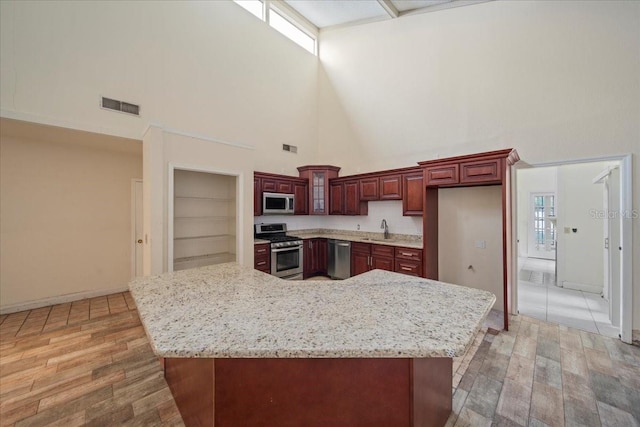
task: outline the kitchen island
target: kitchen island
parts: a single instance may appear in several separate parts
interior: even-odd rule
[[[451,409],[452,357],[464,354],[496,299],[489,292],[376,270],[341,281],[285,281],[234,262],[133,280],[130,288],[154,352],[165,360],[165,376],[187,425],[319,425],[415,426],[444,425]]]

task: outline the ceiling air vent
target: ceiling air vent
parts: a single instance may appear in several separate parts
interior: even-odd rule
[[[122,101],[120,101],[104,97],[102,97],[101,104],[102,108],[108,109],[125,113],[138,116],[140,115],[140,106]]]
[[[283,144],[283,151],[289,151],[287,152],[297,153],[297,146],[287,144]]]

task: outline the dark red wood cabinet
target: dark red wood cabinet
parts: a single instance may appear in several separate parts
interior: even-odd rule
[[[299,215],[304,215],[308,214],[309,205],[308,198],[308,180],[301,178],[261,172],[254,172],[254,216],[258,216],[262,215],[262,197],[264,192],[288,194],[294,194],[295,198],[294,214]]]
[[[422,171],[415,173],[403,174],[403,192],[403,216],[420,216],[423,214],[424,192],[424,180]]]
[[[359,180],[359,199],[366,201],[375,200],[379,200],[379,179],[376,177],[372,177],[370,178],[364,178]]]
[[[334,178],[338,177],[339,167],[327,165],[309,165],[296,168],[299,172],[300,178],[305,179],[308,183],[308,214],[313,215],[326,215],[330,213],[330,198],[329,181]]]
[[[402,186],[402,174],[395,174],[393,175],[381,176],[379,179],[380,196],[380,200],[401,200],[403,195]]]
[[[303,240],[303,275],[305,279],[309,277],[321,275],[326,275],[328,266],[327,262],[328,250],[328,242],[326,238],[312,238]]]
[[[271,273],[270,256],[270,245],[271,244],[267,243],[254,244],[254,268],[261,271],[267,273]]]

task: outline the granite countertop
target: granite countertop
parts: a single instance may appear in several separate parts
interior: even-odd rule
[[[360,232],[355,232],[336,230],[319,229],[315,230],[294,230],[286,233],[303,239],[316,238],[323,238],[345,240],[355,242],[359,242],[411,248],[422,249],[423,245],[421,236],[416,236],[400,234],[391,234],[390,239],[384,239],[382,233]],[[261,239],[254,239],[255,244],[269,242]]]
[[[452,357],[463,355],[496,299],[490,292],[379,270],[375,270],[341,281],[287,281],[235,263],[226,263],[133,280],[129,286],[154,352],[161,357],[239,358],[311,358]]]

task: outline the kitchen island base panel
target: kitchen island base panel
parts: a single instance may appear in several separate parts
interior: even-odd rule
[[[444,426],[452,409],[452,358],[325,358],[245,358],[192,359],[184,358],[165,358],[165,375],[186,426],[301,426],[325,426],[330,425],[353,426]]]

